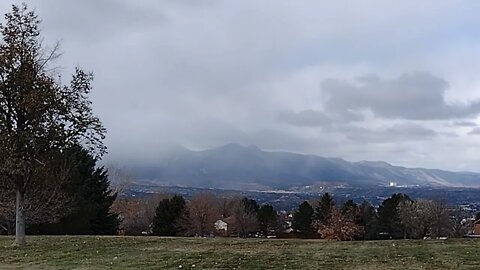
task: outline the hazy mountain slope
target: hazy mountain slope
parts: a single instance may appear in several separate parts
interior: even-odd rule
[[[154,165],[136,166],[133,170],[137,179],[149,181],[153,183],[185,186],[248,189],[288,189],[288,188],[322,183],[339,184],[354,186],[387,185],[391,182],[395,182],[399,185],[444,186],[480,186],[480,174],[467,172],[452,172],[415,168],[408,168],[393,166],[384,162],[348,162],[342,159],[305,155],[283,152],[265,152],[254,146],[243,146],[236,144],[229,144],[221,147],[202,151],[193,151],[180,147],[171,148],[157,159]]]

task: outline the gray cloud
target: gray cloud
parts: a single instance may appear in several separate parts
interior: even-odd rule
[[[136,34],[151,30],[151,26],[167,24],[167,20],[163,10],[153,9],[148,10],[142,5],[136,4],[130,1],[114,0],[104,0],[102,1],[70,1],[66,2],[54,1],[48,4],[48,13],[50,16],[41,18],[43,23],[41,28],[48,33],[62,33],[55,37],[66,42],[78,42],[82,44],[88,44],[118,40],[123,39],[127,37],[134,38]],[[42,15],[44,6],[32,2],[31,6],[35,7]]]
[[[278,114],[278,120],[286,123],[296,126],[315,127],[329,125],[332,123],[332,119],[322,112],[313,110],[304,110],[297,113],[292,111],[284,111]]]
[[[437,134],[437,132],[431,129],[425,128],[419,125],[415,124],[398,124],[386,128],[380,129],[368,129],[360,127],[345,127],[341,128],[341,132],[347,136],[351,140],[364,143],[375,143],[396,142],[417,141],[421,141],[428,140],[434,138]]]
[[[471,130],[468,134],[471,135],[480,135],[480,128],[475,128]]]
[[[455,121],[451,124],[454,126],[465,127],[475,127],[478,125],[474,122],[470,121]]]
[[[332,114],[325,112],[314,110],[309,109],[297,112],[291,111],[283,111],[278,114],[278,120],[295,126],[316,127],[329,126],[333,124],[343,124],[353,122],[357,122],[363,120],[364,118],[362,114],[354,113],[347,111],[341,113],[343,114]]]
[[[343,80],[330,79],[323,81],[322,86],[323,92],[330,98],[326,104],[328,110],[336,111],[340,113],[351,110],[369,110],[373,112],[375,116],[382,118],[404,119],[415,120],[430,120],[460,118],[477,116],[480,112],[480,102],[477,101],[467,105],[451,105],[446,103],[444,96],[449,84],[443,79],[427,73],[417,73],[404,74],[397,78],[389,80],[381,80],[377,78],[366,80],[362,80],[360,84],[356,84]]]
[[[480,68],[480,21],[474,11],[480,9],[480,2],[469,1],[461,2],[428,0],[413,4],[402,1],[380,1],[373,6],[360,2],[342,3],[338,1],[260,1],[176,0],[154,1],[106,0],[62,1],[56,0],[34,1],[26,0],[40,15],[45,45],[61,40],[63,55],[56,64],[64,68],[62,74],[65,79],[77,64],[95,73],[92,97],[94,109],[107,127],[108,160],[120,162],[129,157],[141,162],[154,162],[164,142],[176,142],[194,149],[213,147],[232,142],[257,145],[262,148],[340,157],[352,160],[383,160],[401,165],[479,170],[480,157],[474,147],[480,144],[480,137],[467,135],[464,129],[474,122],[479,111],[478,72]],[[0,10],[9,11],[9,1],[0,1]],[[419,69],[428,73],[408,73]]]

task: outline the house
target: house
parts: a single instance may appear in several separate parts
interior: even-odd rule
[[[480,219],[479,219],[475,221],[473,225],[473,229],[472,234],[475,235],[479,235],[480,237]]]
[[[234,222],[234,218],[235,217],[231,216],[227,218],[220,219],[214,222],[214,227],[216,230],[216,234],[222,236],[227,236],[231,235]],[[230,228],[230,232],[229,230]]]
[[[215,230],[216,229],[218,231],[223,231],[227,232],[228,230],[228,223],[227,223],[221,219],[220,219],[218,220],[214,223]]]

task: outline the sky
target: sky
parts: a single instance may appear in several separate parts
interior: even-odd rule
[[[51,46],[59,40],[63,57],[55,61],[65,82],[77,65],[94,73],[93,108],[108,130],[106,142],[109,154],[105,158],[109,163],[135,159],[139,161],[155,158],[165,144],[176,143],[199,151],[233,142],[268,149],[343,158],[350,161],[379,160],[402,166],[480,171],[480,21],[478,17],[480,1],[371,1],[209,0],[146,0],[142,1],[118,0],[44,0],[26,2],[40,16],[44,46]],[[14,2],[0,1],[0,12],[7,13]]]

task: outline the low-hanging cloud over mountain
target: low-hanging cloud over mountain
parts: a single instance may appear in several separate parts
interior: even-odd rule
[[[40,15],[45,45],[61,40],[63,56],[58,61],[63,80],[68,82],[68,75],[77,64],[94,72],[93,107],[108,129],[106,163],[134,158],[140,162],[147,162],[157,155],[157,150],[163,142],[176,142],[194,149],[205,149],[232,142],[257,145],[264,149],[342,157],[348,160],[384,160],[398,165],[480,171],[480,136],[476,135],[480,105],[480,40],[480,21],[475,11],[480,9],[479,1],[379,1],[374,3],[330,1],[254,1],[182,0],[152,1],[105,0],[63,1],[25,1]],[[9,11],[9,1],[0,2],[0,11]]]

